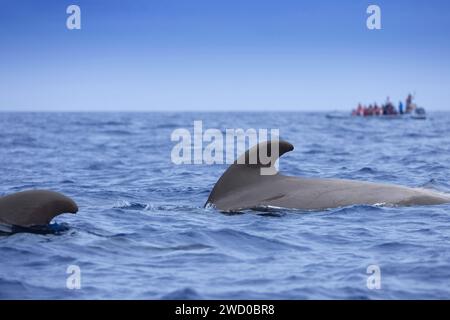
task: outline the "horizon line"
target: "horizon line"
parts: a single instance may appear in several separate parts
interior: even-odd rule
[[[235,109],[227,110],[223,109],[217,110],[206,110],[202,109],[184,110],[160,110],[162,109],[154,110],[48,110],[44,109],[40,110],[0,110],[0,113],[197,113],[201,112],[208,113],[225,113],[229,112],[242,113],[271,113],[275,112],[286,113],[326,113],[335,112],[346,113],[351,114],[352,110],[333,109],[325,110],[310,110],[306,109],[302,110],[294,110],[284,109],[278,110],[274,109],[256,110],[239,110]],[[427,111],[427,113],[442,112],[450,112],[450,110],[442,109],[432,109]]]

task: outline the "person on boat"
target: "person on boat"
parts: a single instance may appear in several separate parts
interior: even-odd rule
[[[407,98],[406,99],[406,106],[407,108],[410,104],[411,106],[412,100],[413,99],[411,94],[408,94]]]
[[[408,94],[406,101],[406,113],[411,113],[415,108],[416,107],[414,103],[412,102],[413,98],[411,94]]]
[[[358,116],[362,116],[364,113],[363,108],[361,104],[362,103],[359,103],[357,108],[356,111],[356,115]]]
[[[403,105],[402,101],[399,101],[399,108],[398,106],[399,110],[399,113],[401,114],[405,113],[403,111]]]
[[[379,107],[379,115],[382,116],[383,114],[383,107],[381,104]]]
[[[359,116],[360,111],[361,107],[361,104],[359,103],[356,109],[353,109],[351,114],[353,115],[351,116]]]
[[[390,100],[390,98],[391,97],[387,96],[385,103],[386,106],[390,106],[392,104]]]
[[[381,110],[378,106],[376,102],[374,105],[374,115],[379,116],[380,114],[380,110]]]
[[[395,107],[390,100],[390,99],[389,95],[386,100],[386,104],[387,112],[388,115],[396,115],[397,113],[397,111]]]

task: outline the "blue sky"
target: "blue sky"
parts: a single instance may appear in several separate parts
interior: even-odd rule
[[[161,111],[199,110],[218,111],[230,110],[251,111],[278,110],[348,110],[359,102],[382,102],[388,94],[395,101],[403,99],[409,91],[416,92],[417,102],[430,110],[450,110],[450,2],[445,0],[424,1],[296,0],[160,0],[136,1],[100,0],[42,1],[0,0],[0,111],[30,110],[35,111]],[[369,4],[379,4],[382,14],[382,30],[369,31],[366,27],[366,9]],[[66,29],[66,7],[75,3],[81,7],[82,30]]]

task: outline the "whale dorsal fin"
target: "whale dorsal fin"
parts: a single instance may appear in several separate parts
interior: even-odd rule
[[[8,195],[0,198],[0,222],[18,226],[26,227],[49,224],[54,217],[63,213],[76,213],[78,210],[76,203],[71,199],[57,192],[42,190],[29,190]]]
[[[280,140],[276,140],[272,141],[264,141],[252,147],[243,154],[226,170],[216,183],[208,198],[205,207],[209,203],[213,203],[219,198],[230,192],[254,183],[256,183],[265,176],[269,176],[277,173],[274,165],[277,159],[284,154],[294,149],[293,145],[286,141]]]

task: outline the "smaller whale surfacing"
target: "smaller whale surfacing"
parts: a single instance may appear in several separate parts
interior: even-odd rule
[[[0,224],[13,226],[17,229],[26,228],[35,228],[49,225],[52,219],[56,216],[65,213],[71,213],[75,214],[78,210],[78,206],[73,200],[62,194],[56,192],[44,190],[29,190],[0,197]]]

